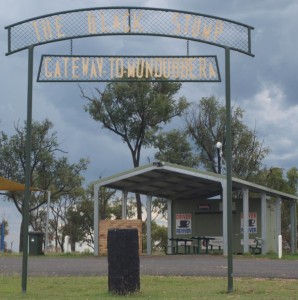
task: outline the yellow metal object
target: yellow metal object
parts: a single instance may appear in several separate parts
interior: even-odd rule
[[[11,180],[9,180],[5,178],[0,176],[0,190],[11,191],[24,191],[25,189],[25,185]],[[36,188],[31,187],[30,190],[32,191],[36,191],[41,190]]]

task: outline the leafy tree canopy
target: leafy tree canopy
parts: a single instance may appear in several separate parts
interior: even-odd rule
[[[143,146],[151,146],[158,131],[175,116],[181,116],[184,111],[189,105],[185,98],[181,97],[177,100],[173,97],[177,94],[181,87],[181,83],[169,82],[165,81],[161,82],[144,82],[139,81],[135,82],[115,82],[109,83],[103,92],[96,88],[96,95],[88,96],[81,87],[81,93],[83,98],[90,102],[84,108],[95,121],[99,122],[102,126],[119,136],[127,145],[130,151],[134,168],[139,166],[141,151]],[[136,195],[138,220],[142,217],[141,203],[140,196]]]
[[[79,194],[84,179],[81,173],[87,170],[88,160],[82,159],[77,163],[70,163],[67,157],[60,154],[64,151],[60,150],[56,132],[52,132],[53,126],[52,122],[48,120],[41,122],[32,122],[32,140],[31,163],[31,185],[45,191],[51,191],[51,198],[52,204],[61,197],[69,196],[74,197]],[[13,136],[9,137],[4,132],[0,132],[0,175],[8,179],[23,183],[25,182],[25,177],[26,155],[25,151],[26,139],[26,124],[22,128],[18,123],[15,128],[16,132]],[[29,205],[30,217],[29,215],[30,224],[34,230],[43,228],[41,215],[38,213],[38,209],[47,202],[47,194],[43,192],[38,193],[32,193]],[[6,192],[4,195],[6,200],[13,202],[20,213],[23,214],[23,208],[24,192]],[[20,248],[22,243],[20,241]]]
[[[226,134],[225,130],[226,118],[225,106],[219,102],[214,96],[206,98],[202,98],[199,104],[193,105],[186,115],[186,119],[187,129],[197,148],[202,166],[211,171],[217,172],[216,145],[217,142],[222,142],[223,158],[225,157],[226,139]],[[258,139],[256,130],[249,129],[243,122],[243,115],[244,111],[239,107],[233,107],[231,115],[232,145],[232,169],[233,175],[244,179],[248,179],[256,172],[261,169],[263,160],[269,152],[269,147],[264,147],[263,142]]]
[[[199,165],[199,159],[193,152],[193,150],[188,140],[187,132],[180,130],[175,129],[168,132],[164,132],[158,135],[154,143],[154,145],[159,151],[155,154],[155,158],[161,161],[165,161],[177,164],[191,167],[195,167]]]

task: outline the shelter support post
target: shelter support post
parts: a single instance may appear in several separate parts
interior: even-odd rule
[[[31,187],[31,159],[32,137],[31,129],[32,127],[32,109],[33,87],[33,61],[34,47],[30,46],[28,49],[28,77],[27,100],[27,115],[26,138],[26,158],[25,181],[25,192],[23,206],[23,249],[22,272],[22,292],[26,294],[27,288],[27,280],[28,258],[28,237],[29,215],[29,204],[31,196],[30,185]]]
[[[291,203],[291,253],[294,254],[297,252],[297,205],[296,200],[293,200]]]
[[[249,253],[249,192],[248,188],[244,188],[242,189],[243,197],[243,249],[244,253]]]
[[[151,212],[152,196],[149,196],[148,194],[146,203],[147,209],[147,255],[151,255],[152,254],[151,237]]]
[[[262,193],[261,196],[261,227],[262,249],[262,254],[266,254],[267,252],[267,243],[266,245],[267,237],[267,197],[266,193]]]
[[[275,236],[276,242],[275,244],[276,248],[276,253],[278,253],[278,236],[281,235],[281,198],[279,197],[277,197],[275,205],[276,209],[276,222],[275,226],[276,230],[276,238]]]
[[[168,250],[167,250],[169,254],[173,254],[172,251],[172,243],[169,239],[173,237],[172,232],[173,232],[172,229],[172,201],[171,199],[167,199],[167,203],[168,217],[168,221],[167,219],[168,225],[168,243],[167,241]]]
[[[128,192],[126,191],[122,191],[122,219],[126,220],[127,218],[127,200]]]
[[[98,198],[100,186],[98,185],[94,185],[94,255],[97,256],[99,255],[99,196]]]

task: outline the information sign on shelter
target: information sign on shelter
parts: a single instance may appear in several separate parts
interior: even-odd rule
[[[192,232],[192,222],[191,224],[192,219],[192,215],[191,213],[188,213],[184,214],[176,214],[176,234],[191,234]]]
[[[252,234],[256,234],[257,232],[257,213],[255,212],[251,213],[249,213],[249,233]],[[241,233],[243,233],[244,224],[243,213],[241,213]]]

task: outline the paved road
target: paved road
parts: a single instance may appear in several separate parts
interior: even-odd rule
[[[160,275],[217,276],[227,276],[227,258],[222,256],[202,255],[180,255],[178,256],[173,255],[169,256],[140,256],[140,265],[141,275]],[[108,263],[106,257],[53,257],[41,256],[39,257],[29,257],[28,264],[28,274],[34,276],[54,276],[71,275],[78,276],[101,275],[108,275]],[[287,278],[298,279],[298,261],[291,261],[274,259],[237,257],[233,259],[234,277],[278,278]],[[0,256],[0,275],[21,274],[22,261],[22,257],[14,257]]]

